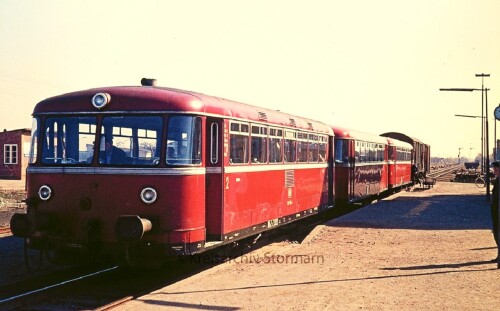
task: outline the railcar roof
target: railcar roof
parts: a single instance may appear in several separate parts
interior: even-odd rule
[[[389,145],[399,147],[411,149],[413,149],[413,144],[393,138],[389,137],[383,137],[388,140]]]
[[[315,131],[333,135],[332,129],[327,124],[310,119],[292,115],[285,113],[242,103],[200,93],[172,88],[144,86],[117,86],[90,89],[64,94],[46,99],[38,103],[35,108],[33,114],[66,113],[107,113],[130,112],[172,112],[177,113],[182,112],[225,117],[288,127]],[[92,97],[99,92],[111,94],[110,104],[101,110],[97,110],[91,103]]]
[[[418,139],[413,137],[411,137],[405,134],[397,132],[389,132],[381,134],[381,136],[388,137],[404,141],[413,145],[414,143],[415,142],[419,144],[427,145]]]
[[[376,135],[360,131],[345,128],[339,127],[332,127],[333,131],[334,131],[335,137],[342,138],[346,139],[345,138],[364,141],[369,142],[379,143],[386,144],[388,143],[386,138]]]

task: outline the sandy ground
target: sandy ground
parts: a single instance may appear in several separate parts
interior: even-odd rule
[[[362,310],[500,310],[500,271],[495,263],[490,262],[497,252],[490,229],[491,223],[488,204],[485,199],[485,191],[472,184],[445,183],[440,183],[430,190],[403,192],[352,213],[316,227],[301,243],[283,242],[271,244],[201,272],[120,306],[118,310],[150,310],[162,308],[184,310]],[[219,258],[205,258],[213,261]]]
[[[25,185],[25,181],[13,180],[6,180],[0,179],[0,228],[9,226],[10,219],[15,212],[24,212],[25,208],[25,204],[20,202],[26,198]]]
[[[25,181],[19,180],[14,180],[0,179],[0,190],[25,190]]]

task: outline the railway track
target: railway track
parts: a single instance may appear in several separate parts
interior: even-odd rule
[[[448,182],[453,180],[456,172],[462,168],[464,164],[456,164],[451,166],[443,168],[431,172],[426,176],[432,178],[436,178],[437,181],[441,181],[441,182],[445,181]]]
[[[64,271],[58,271],[50,275],[37,278],[30,277],[22,282],[0,286],[0,309],[4,309],[71,310],[106,310],[115,308],[121,304],[168,285],[234,258],[237,258],[252,250],[274,242],[287,241],[301,241],[314,229],[316,225],[328,219],[335,218],[360,208],[354,205],[348,208],[340,209],[326,218],[320,217],[310,217],[306,222],[296,223],[271,231],[259,238],[251,237],[240,241],[236,244],[197,255],[171,258],[162,268],[154,270],[130,270],[113,266],[95,269],[72,267]]]

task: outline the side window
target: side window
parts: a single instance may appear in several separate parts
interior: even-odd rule
[[[343,154],[344,150],[343,152],[344,144],[345,140],[341,139],[335,139],[335,145],[334,154],[335,162],[338,163],[347,162],[348,158],[344,159]]]
[[[309,149],[308,162],[314,163],[318,162],[318,142],[319,138],[318,135],[314,134],[309,134]]]
[[[303,163],[304,163],[308,161],[308,138],[307,133],[303,133],[299,132],[297,134],[297,161]]]
[[[326,162],[327,158],[327,145],[328,137],[324,136],[319,136],[319,148],[318,152],[319,156],[319,162]]]
[[[356,141],[355,148],[355,161],[356,163],[360,162],[360,142],[358,141]]]
[[[248,163],[249,153],[249,125],[246,123],[232,122],[230,125],[230,164],[241,164]]]
[[[210,161],[213,165],[214,164],[218,163],[218,159],[219,157],[218,152],[219,144],[218,140],[219,134],[219,128],[218,124],[214,122],[214,123],[211,124],[210,129],[211,133],[210,150]]]
[[[167,164],[176,165],[196,165],[201,164],[201,118],[189,116],[171,116],[168,122],[167,135]]]
[[[280,129],[271,128],[270,130],[269,141],[269,162],[272,163],[278,163],[282,162],[283,138],[283,131],[284,130]]]
[[[296,160],[296,132],[287,130],[285,130],[284,134],[284,161],[287,162],[295,162]]]
[[[267,127],[263,126],[252,125],[251,140],[251,163],[267,163],[267,137],[268,131]]]
[[[377,146],[377,160],[379,161],[383,161],[384,159],[384,152],[383,145],[379,144]]]
[[[360,160],[359,162],[366,162],[366,143],[364,142],[360,142],[359,156]]]

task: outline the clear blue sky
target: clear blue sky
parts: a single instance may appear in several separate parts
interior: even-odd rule
[[[476,72],[492,74],[484,82],[488,88],[491,146],[494,134],[493,108],[500,104],[500,0],[344,1],[66,1],[0,0],[0,130],[31,127],[31,111],[35,104],[44,98],[75,90],[114,85],[139,85],[141,77],[155,77],[160,85],[196,91],[317,119],[330,123],[378,134],[389,131],[402,132],[431,144],[434,156],[457,156],[461,146],[463,155],[473,156],[480,151],[481,119],[459,118],[454,114],[481,115],[481,92],[465,93],[439,92],[439,88],[450,87],[481,88],[481,79],[475,77]]]

